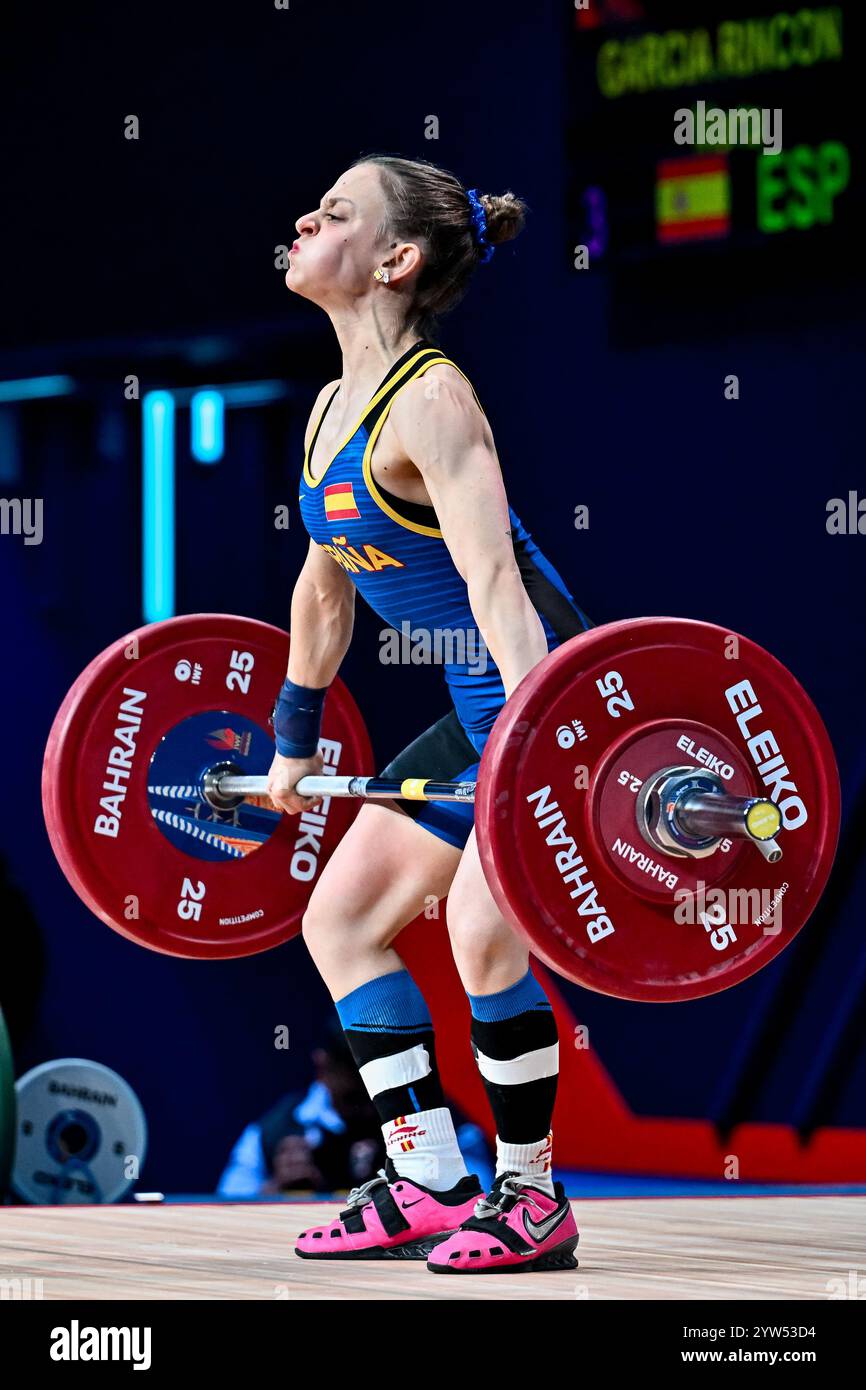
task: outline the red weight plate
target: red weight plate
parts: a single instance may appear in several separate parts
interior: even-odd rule
[[[720,991],[752,975],[782,951],[812,913],[829,875],[838,839],[840,815],[838,772],[829,738],[814,705],[791,673],[759,645],[715,625],[676,618],[646,618],[600,626],[565,643],[526,676],[505,706],[485,747],[480,767],[475,822],[482,863],[498,904],[543,961],[570,979],[604,993],[635,1000],[664,1001],[692,999]],[[771,797],[783,814],[782,861],[771,865],[752,842],[735,843],[701,859],[686,859],[654,849],[641,835],[634,806],[641,783],[651,771],[670,766],[712,768],[724,765],[723,781],[733,794]]]
[[[51,729],[43,766],[43,807],[51,845],[71,886],[102,921],[137,943],[162,953],[191,958],[230,958],[266,951],[295,936],[315,880],[356,814],[359,802],[334,797],[301,816],[277,815],[251,803],[227,817],[210,811],[197,795],[198,779],[206,767],[228,760],[242,773],[267,774],[274,751],[269,718],[286,670],[289,636],[274,626],[234,615],[196,614],[145,626],[115,642],[92,661],[68,692]],[[370,743],[357,705],[338,678],[328,692],[321,728],[326,771],[363,774],[373,771]]]

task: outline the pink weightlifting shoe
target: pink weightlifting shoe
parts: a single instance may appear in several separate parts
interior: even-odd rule
[[[399,1175],[390,1158],[373,1179],[349,1191],[347,1207],[329,1224],[301,1232],[294,1252],[303,1259],[425,1259],[434,1245],[456,1230],[465,1219],[471,1216],[477,1201],[484,1194],[476,1174],[469,1174],[447,1191],[434,1191]]]
[[[436,1245],[427,1263],[429,1271],[446,1274],[570,1270],[578,1266],[574,1253],[579,1237],[573,1214],[561,1183],[554,1182],[555,1198],[509,1172],[497,1176],[488,1196],[476,1204],[474,1213],[458,1230]]]

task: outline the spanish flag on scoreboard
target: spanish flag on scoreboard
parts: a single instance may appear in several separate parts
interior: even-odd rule
[[[730,176],[726,155],[663,160],[657,165],[656,199],[656,217],[657,239],[663,243],[723,237],[730,233]]]
[[[351,480],[326,486],[324,492],[324,502],[326,518],[331,521],[360,518],[360,513],[356,505],[353,493],[353,486]]]

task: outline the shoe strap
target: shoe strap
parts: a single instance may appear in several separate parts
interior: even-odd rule
[[[506,1173],[497,1177],[489,1194],[478,1201],[474,1209],[475,1215],[480,1218],[494,1218],[500,1214],[510,1211],[522,1194],[528,1201],[534,1201],[528,1194],[522,1193],[520,1188],[526,1185],[513,1173]]]
[[[338,1215],[348,1234],[360,1234],[367,1231],[364,1207],[372,1201],[379,1216],[383,1229],[391,1237],[410,1229],[410,1224],[398,1207],[392,1194],[386,1174],[381,1168],[376,1176],[358,1187],[351,1190],[348,1197],[349,1205]]]
[[[362,1184],[353,1188],[349,1191],[345,1210],[340,1212],[340,1219],[373,1200],[372,1194],[375,1188],[383,1183],[387,1184],[388,1180],[384,1170],[380,1169],[374,1177]]]

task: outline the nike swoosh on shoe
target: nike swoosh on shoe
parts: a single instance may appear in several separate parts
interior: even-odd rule
[[[541,1222],[535,1223],[527,1210],[524,1211],[523,1218],[524,1230],[536,1244],[543,1242],[565,1219],[570,1208],[567,1202],[563,1207],[559,1208]]]

